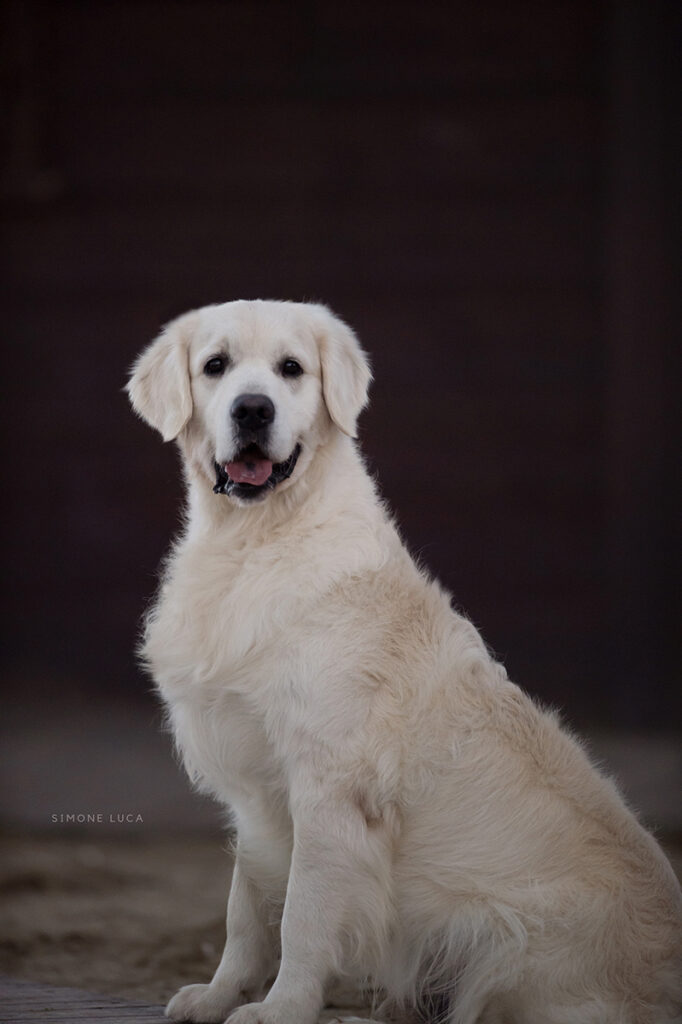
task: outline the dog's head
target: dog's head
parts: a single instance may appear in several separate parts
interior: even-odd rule
[[[141,355],[134,366],[127,389],[135,411],[162,434],[164,441],[177,439],[191,464],[215,483],[214,489],[241,505],[265,499],[274,489],[286,487],[300,476],[333,429],[355,437],[357,418],[365,404],[371,376],[367,359],[351,329],[322,305],[260,301],[234,301],[189,312],[173,321]]]

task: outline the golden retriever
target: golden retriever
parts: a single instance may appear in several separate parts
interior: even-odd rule
[[[236,301],[192,311],[171,323],[137,360],[127,389],[136,412],[181,450],[187,487],[186,525],[167,563],[158,599],[147,620],[143,654],[163,699],[182,759],[193,782],[230,808],[236,828],[236,860],[228,903],[226,947],[211,984],[183,987],[166,1008],[172,1020],[240,1024],[314,1024],[332,978],[355,977],[373,984],[390,1019],[437,1019],[453,1024],[661,1024],[682,1021],[682,901],[678,882],[659,847],[627,808],[614,785],[593,767],[578,743],[506,677],[472,624],[452,609],[448,594],[408,555],[353,441],[370,380],[368,361],[351,329],[322,305],[267,301]]]

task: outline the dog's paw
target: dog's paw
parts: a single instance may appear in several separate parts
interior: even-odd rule
[[[330,1017],[323,1015],[320,1019],[319,1024],[352,1024],[378,1024],[382,1024],[382,1022],[375,1019],[366,1018],[362,1018],[355,1016],[341,1016],[337,1015]]]
[[[181,988],[178,992],[169,1002],[165,1011],[166,1016],[175,1022],[195,1022],[195,1024],[222,1024],[232,1009],[239,1005],[240,999],[234,997],[226,989],[207,984],[194,984]]]
[[[237,1008],[228,1018],[225,1024],[317,1024],[317,1013],[306,1013],[303,1008],[289,1001],[279,1001],[251,1003]]]
[[[225,1024],[282,1024],[278,1019],[274,1021],[266,1006],[261,1002],[248,1004],[242,1006],[233,1012],[228,1018]]]

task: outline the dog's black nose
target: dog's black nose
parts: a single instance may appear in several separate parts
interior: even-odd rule
[[[240,394],[234,401],[231,408],[231,416],[240,430],[246,430],[257,431],[267,426],[274,420],[275,414],[274,404],[268,396],[261,394]]]

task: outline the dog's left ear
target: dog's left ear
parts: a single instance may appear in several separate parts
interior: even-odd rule
[[[135,363],[126,389],[134,409],[144,420],[161,433],[164,442],[175,439],[191,417],[193,407],[189,373],[189,342],[196,316],[190,313],[181,316],[167,325],[159,337],[146,348]]]
[[[313,305],[310,310],[313,314],[314,330],[318,341],[321,361],[323,394],[326,405],[332,420],[344,433],[353,438],[357,436],[356,428],[358,416],[367,403],[369,386],[372,376],[368,358],[351,328],[322,305]]]

